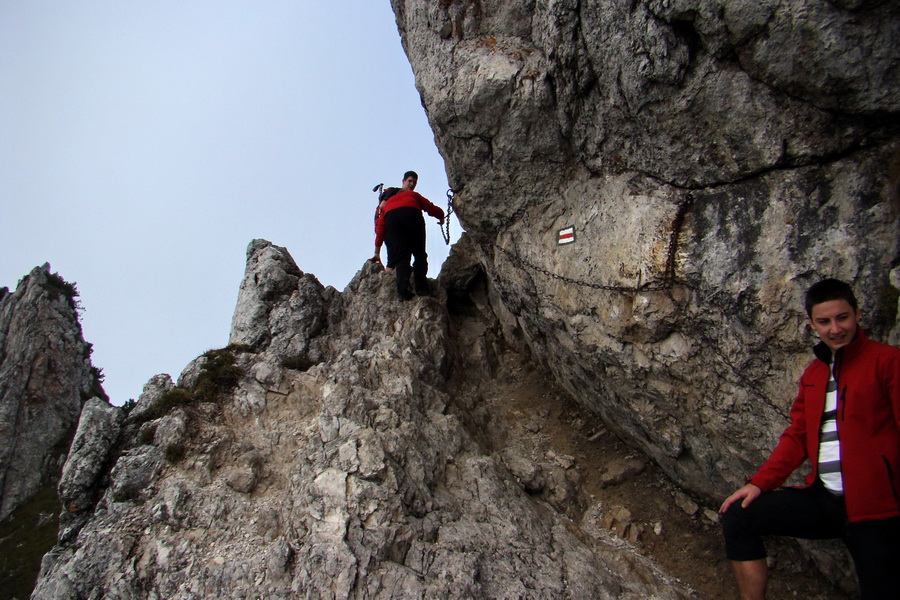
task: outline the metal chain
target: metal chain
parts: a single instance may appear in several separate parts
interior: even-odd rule
[[[604,284],[576,279],[554,272],[530,262],[511,251],[500,246],[495,247],[508,257],[513,264],[522,269],[528,269],[542,274],[550,278],[566,283],[599,290],[622,292],[639,292],[660,291],[670,289],[674,283],[684,283],[665,277],[661,280],[652,281],[638,286],[631,286]]]
[[[694,200],[693,195],[689,193],[685,201],[680,204],[671,230],[665,269],[662,279],[651,281],[641,285],[632,286],[605,284],[580,280],[557,273],[528,261],[515,253],[499,245],[493,247],[505,254],[514,265],[521,269],[528,269],[564,283],[600,290],[632,293],[669,290],[676,284],[692,287],[688,282],[676,279],[676,259],[678,239],[678,234],[682,226],[686,210],[692,205]],[[448,204],[445,221],[442,227],[442,233],[446,244],[450,244],[450,217],[454,211],[453,203],[455,191],[450,187],[447,192]],[[524,202],[506,222],[517,223],[530,206]]]
[[[604,284],[585,281],[562,275],[528,261],[515,253],[499,245],[494,246],[508,257],[513,264],[522,269],[526,268],[556,280],[571,284],[600,290],[631,293],[669,290],[676,284],[692,287],[688,282],[676,279],[676,258],[678,242],[678,234],[683,223],[685,213],[692,204],[694,199],[692,194],[688,194],[685,202],[680,204],[672,226],[668,248],[666,264],[662,279],[651,281],[641,285],[631,286]],[[517,222],[527,208],[527,202],[517,210],[510,222]]]
[[[446,195],[448,200],[447,209],[443,226],[441,228],[446,245],[450,245],[450,216],[454,213],[453,201],[455,192],[452,188],[448,188]]]

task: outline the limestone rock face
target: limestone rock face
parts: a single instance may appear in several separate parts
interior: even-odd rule
[[[230,343],[266,349],[281,356],[306,357],[309,353],[309,343],[325,326],[327,319],[326,307],[335,290],[328,290],[313,276],[302,273],[286,249],[258,240],[253,242],[248,249],[248,268],[241,286],[233,319]],[[283,298],[288,302],[277,302]]]
[[[104,465],[98,473],[82,464],[79,472],[93,474],[98,501],[46,558],[33,597],[47,600],[80,597],[137,598],[547,598],[686,599],[688,592],[651,563],[610,540],[580,534],[575,524],[545,501],[536,501],[506,464],[515,465],[516,474],[530,471],[523,458],[495,456],[481,446],[451,409],[447,378],[449,365],[448,318],[443,298],[422,298],[398,303],[393,280],[369,262],[342,293],[324,288],[297,268],[285,250],[258,240],[251,245],[232,332],[231,355],[241,374],[233,388],[211,400],[191,400],[158,415],[178,395],[194,394],[211,379],[215,356],[186,370],[197,387],[170,388],[170,381],[157,377],[147,391],[153,411],[127,417],[121,424],[118,443],[93,464]],[[104,433],[116,422],[92,406],[81,427]],[[565,467],[543,468],[544,478]]]
[[[83,407],[76,432],[66,460],[58,487],[58,492],[64,511],[62,539],[68,538],[70,529],[77,528],[83,521],[82,516],[96,501],[96,493],[100,485],[100,478],[111,450],[118,439],[122,418],[122,410],[95,398],[88,401]]]
[[[405,49],[456,195],[455,209],[508,316],[503,327],[548,367],[567,390],[660,464],[674,479],[711,501],[734,489],[763,460],[785,426],[798,375],[811,357],[801,298],[809,284],[828,276],[852,282],[862,303],[863,323],[870,336],[897,344],[900,151],[897,132],[900,107],[900,12],[893,2],[745,2],[737,0],[638,0],[537,2],[392,0]],[[560,229],[574,227],[575,242],[558,246]]]
[[[75,288],[49,271],[49,265],[35,269],[21,280],[15,292],[0,289],[0,519],[6,518],[12,511],[30,498],[42,486],[58,478],[85,399],[101,391],[90,361],[90,346],[83,338],[75,306]]]

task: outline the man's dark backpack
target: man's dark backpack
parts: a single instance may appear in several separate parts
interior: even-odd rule
[[[381,204],[385,201],[401,191],[401,189],[396,187],[389,187],[383,189],[378,196],[378,204],[375,212],[374,219],[376,223],[380,215]]]

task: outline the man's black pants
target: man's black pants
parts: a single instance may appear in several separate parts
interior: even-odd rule
[[[745,509],[740,506],[740,501],[733,503],[721,518],[726,544],[727,559],[742,561],[761,559],[767,557],[761,536],[774,535],[810,539],[842,539],[850,552],[855,564],[863,600],[900,599],[900,517],[848,524],[843,498],[830,493],[818,482],[811,487],[800,489],[788,488],[762,494]]]
[[[385,213],[386,242],[393,247],[391,262],[395,263],[397,286],[398,293],[402,299],[410,297],[409,284],[409,278],[412,270],[416,292],[427,293],[428,289],[427,273],[428,267],[425,245],[426,241],[425,222],[421,210],[413,207],[400,207]],[[415,261],[411,269],[410,262],[414,256]]]

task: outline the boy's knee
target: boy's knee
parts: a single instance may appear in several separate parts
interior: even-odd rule
[[[726,512],[719,515],[719,521],[722,526],[724,532],[734,531],[737,528],[742,528],[746,517],[746,510],[741,506],[741,502],[738,501],[731,504],[726,511]]]
[[[735,502],[719,517],[725,541],[727,559],[735,561],[748,561],[766,558],[766,551],[761,537],[754,530],[751,523],[751,514],[749,510],[742,507],[740,502]]]

